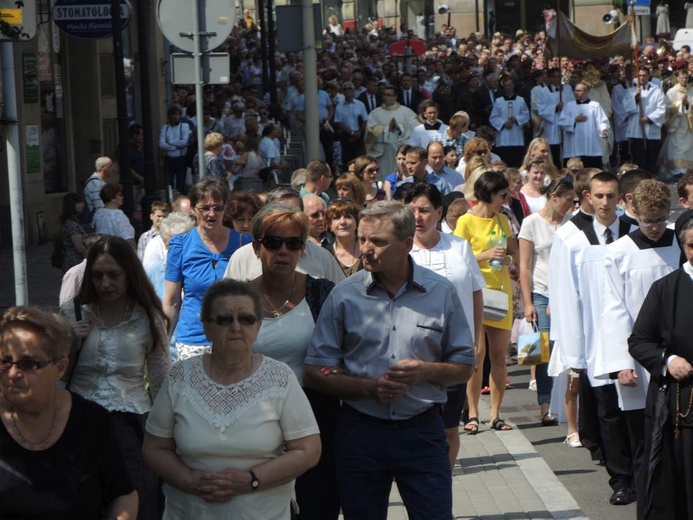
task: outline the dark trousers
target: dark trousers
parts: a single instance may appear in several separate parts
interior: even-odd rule
[[[628,428],[625,417],[618,405],[618,396],[614,384],[593,388],[597,405],[597,412],[599,423],[601,447],[607,470],[610,476],[609,485],[615,490],[624,487],[630,488],[634,487],[632,455]]]
[[[339,400],[308,388],[304,388],[320,430],[322,452],[318,464],[296,479],[295,491],[300,513],[296,518],[300,520],[338,520],[340,507],[339,495],[337,487],[334,451],[334,441],[337,415],[339,411]]]
[[[170,157],[166,156],[164,160],[164,168],[167,184],[178,190],[182,194],[187,194],[185,183],[187,168],[185,156],[179,157]]]
[[[602,459],[600,437],[600,433],[597,410],[596,396],[587,376],[585,372],[581,372],[579,376],[579,410],[578,414],[579,434],[581,442],[591,453],[593,461]]]
[[[517,168],[521,167],[525,152],[525,146],[495,146],[494,151],[508,167]]]
[[[410,520],[446,520],[452,518],[452,479],[442,418],[438,415],[421,420],[418,424],[402,427],[378,423],[351,410],[343,408],[338,416],[335,448],[337,468],[337,477],[343,513],[346,520],[385,520],[387,516],[390,491],[394,479],[396,483]]]
[[[326,130],[321,127],[319,134],[320,142],[323,148],[325,157],[325,161],[330,167],[334,171],[334,142],[335,136],[334,132],[330,132]],[[317,158],[308,158],[308,160],[317,159]]]
[[[655,176],[657,176],[659,172],[657,163],[661,148],[662,143],[661,140],[655,140],[647,139],[647,146],[646,150],[642,139],[630,139],[630,144],[633,161],[640,168],[648,171]]]
[[[560,167],[563,163],[562,159],[561,161],[561,157],[560,148],[561,148],[560,144],[553,144],[555,145],[550,145],[550,150],[553,162],[556,167]]]
[[[346,167],[349,162],[357,158],[358,156],[365,155],[365,148],[363,138],[362,136],[355,140],[348,134],[343,133],[341,138],[342,152],[342,166]]]
[[[581,159],[585,168],[594,168],[603,169],[603,160],[601,156],[581,156]]]
[[[644,410],[633,410],[622,412],[627,426],[632,456],[632,462],[634,481],[634,487],[636,491],[637,501],[637,518],[642,519],[646,492],[645,491],[645,486],[647,474],[647,464],[645,460],[645,419]]]

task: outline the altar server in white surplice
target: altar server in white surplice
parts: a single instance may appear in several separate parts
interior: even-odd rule
[[[638,86],[629,88],[627,93],[623,98],[623,105],[628,117],[628,126],[627,133],[630,143],[633,161],[641,168],[645,169],[656,175],[657,171],[657,164],[662,143],[661,130],[666,118],[666,102],[663,90],[650,81],[650,73],[647,69],[641,68],[638,73]],[[643,128],[646,136],[646,148],[643,140]]]
[[[513,78],[507,77],[503,82],[505,94],[495,100],[490,117],[490,123],[497,131],[496,145],[494,150],[509,167],[520,167],[525,151],[524,131],[523,127],[530,121],[530,114],[526,102],[521,96],[515,95],[515,84]]]
[[[610,124],[607,116],[599,103],[589,99],[590,88],[582,82],[575,86],[575,101],[566,103],[558,120],[558,124],[564,131],[563,157],[567,159],[573,157],[581,157],[585,167],[602,167],[606,141]]]
[[[693,168],[693,158],[690,151],[693,150],[693,110],[691,104],[693,100],[693,89],[689,84],[690,75],[687,69],[680,69],[675,72],[677,83],[666,92],[667,115],[667,126],[668,134],[664,142],[660,156],[660,163],[668,177],[678,176]]]
[[[552,157],[555,165],[562,165],[562,158],[560,154],[560,146],[562,142],[561,127],[557,124],[564,106],[575,99],[572,89],[569,85],[561,85],[561,71],[557,68],[553,68],[548,71],[548,76],[549,84],[541,89],[536,101],[537,111],[543,122],[544,136],[548,141],[551,148]]]
[[[595,377],[603,379],[617,379],[616,389],[619,397],[619,407],[623,411],[631,443],[632,460],[639,505],[644,503],[644,480],[646,469],[643,462],[645,432],[644,425],[644,412],[649,381],[649,373],[631,357],[628,351],[628,340],[643,302],[654,282],[677,269],[679,265],[680,250],[673,229],[666,228],[671,202],[671,194],[666,185],[658,181],[650,179],[639,182],[633,193],[633,208],[639,223],[638,229],[607,246],[607,252],[604,264],[604,276],[601,306],[602,314],[601,331],[602,343],[598,353],[595,368]]]
[[[563,364],[581,372],[580,383],[580,440],[593,451],[600,447],[610,478],[609,484],[614,489],[609,501],[613,504],[626,504],[633,501],[635,495],[630,492],[634,487],[630,447],[625,420],[619,409],[617,392],[611,380],[596,379],[594,371],[602,344],[601,329],[602,320],[601,311],[603,268],[607,245],[630,232],[631,225],[617,218],[615,210],[618,199],[619,188],[618,179],[610,173],[603,172],[592,176],[587,195],[595,209],[595,220],[581,231],[569,237],[564,244],[566,254],[565,275],[554,280],[558,285],[559,298],[551,303],[551,315],[560,314],[559,331],[560,351]],[[591,431],[582,433],[587,421],[593,422]],[[586,407],[590,407],[590,416],[585,415]]]

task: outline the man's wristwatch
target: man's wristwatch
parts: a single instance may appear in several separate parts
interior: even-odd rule
[[[253,492],[257,491],[260,485],[260,481],[258,479],[256,475],[253,470],[248,470],[251,476],[251,486],[252,492]]]

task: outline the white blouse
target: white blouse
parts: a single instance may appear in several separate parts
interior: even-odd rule
[[[134,229],[126,215],[119,209],[98,208],[95,213],[93,221],[94,229],[97,234],[118,236],[126,240],[134,239],[135,235]]]
[[[160,344],[154,348],[148,317],[143,307],[137,304],[128,318],[114,327],[106,328],[104,324],[91,309],[89,305],[82,305],[83,318],[91,323],[90,334],[84,339],[78,361],[73,373],[70,389],[84,397],[101,405],[110,411],[129,412],[143,415],[151,410],[151,401],[145,385],[145,372],[149,374],[150,390],[153,398],[155,398],[171,366],[171,358],[166,344],[167,336],[163,321],[160,324]],[[75,323],[74,305],[70,300],[59,310],[71,323]]]

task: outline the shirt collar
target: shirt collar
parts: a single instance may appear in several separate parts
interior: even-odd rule
[[[693,265],[692,267],[689,261],[685,261],[683,265],[683,269],[686,274],[693,280]]]
[[[594,230],[601,244],[605,244],[605,239],[604,234],[606,227],[597,221],[596,217],[593,221]],[[613,239],[614,241],[618,240],[619,236],[620,221],[617,217],[612,224],[608,226],[612,233]]]
[[[416,289],[424,293],[427,291],[424,285],[424,280],[421,271],[422,268],[415,263],[410,255],[408,255],[408,261],[411,268],[409,278],[405,285],[405,290],[412,288]],[[380,281],[377,273],[368,273],[364,280],[367,294],[370,294],[376,287],[380,287],[384,289]]]

